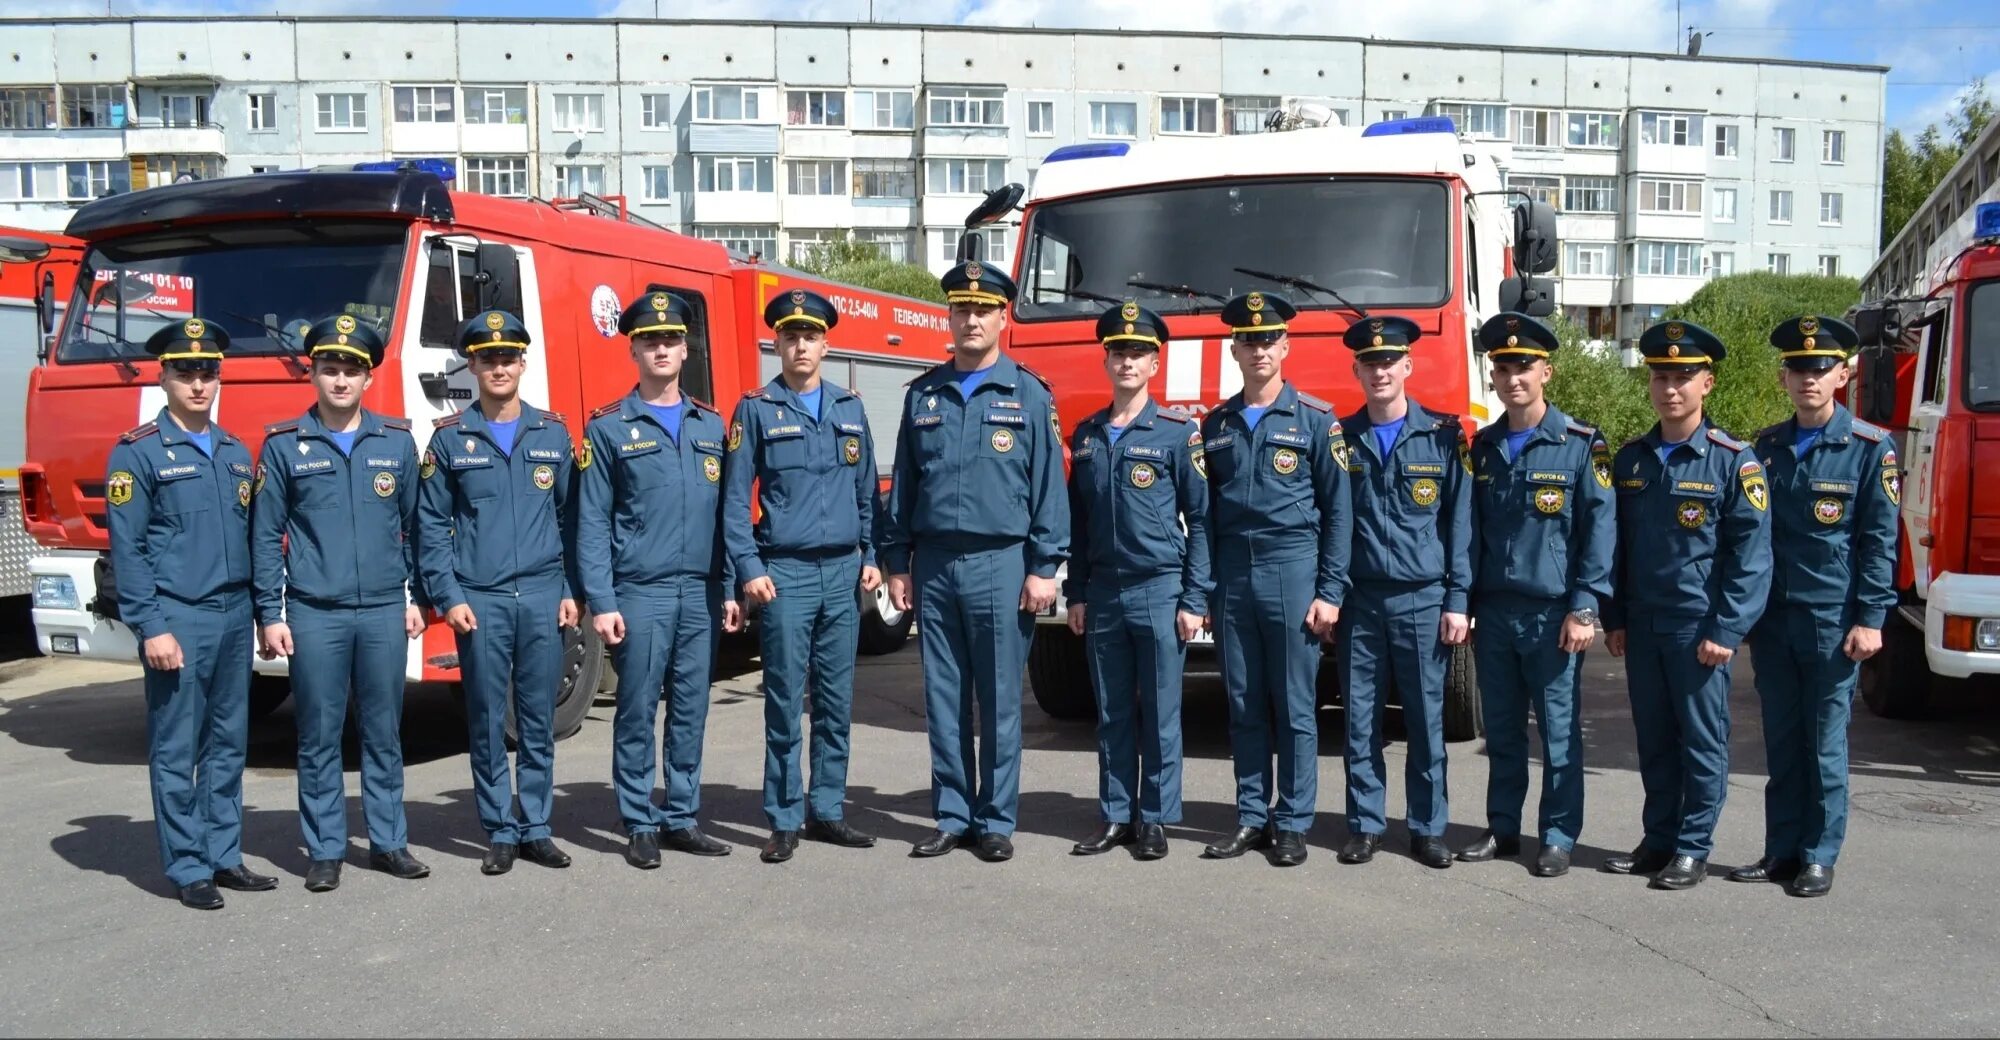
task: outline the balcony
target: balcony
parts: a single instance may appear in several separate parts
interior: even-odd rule
[[[165,121],[156,118],[134,120],[127,123],[124,132],[125,151],[132,155],[178,154],[223,155],[225,151],[223,126],[211,122]]]

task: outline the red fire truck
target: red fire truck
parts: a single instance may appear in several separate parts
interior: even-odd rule
[[[1469,430],[1499,414],[1472,346],[1479,323],[1502,309],[1549,314],[1553,283],[1531,276],[1555,269],[1554,215],[1550,207],[1505,189],[1493,152],[1458,137],[1449,118],[1399,120],[1366,127],[1298,126],[1302,119],[1288,115],[1275,133],[1223,138],[1082,144],[1058,149],[1045,159],[1030,190],[1003,189],[967,218],[969,227],[997,219],[1026,197],[1016,257],[1020,295],[1011,315],[1011,351],[1054,384],[1060,414],[1072,424],[1109,400],[1094,323],[1107,305],[1132,297],[1165,316],[1174,333],[1151,391],[1164,404],[1202,413],[1240,390],[1240,372],[1228,355],[1228,330],[1217,315],[1225,298],[1254,289],[1285,292],[1301,311],[1291,323],[1287,379],[1347,414],[1363,404],[1341,336],[1361,312],[1410,318],[1422,329],[1409,393],[1424,406],[1463,416]],[[1068,632],[1061,602],[1041,620],[1031,654],[1030,681],[1036,699],[1052,716],[1090,717],[1094,703],[1081,639]],[[1480,733],[1480,710],[1467,646],[1452,654],[1444,719],[1448,739],[1470,740]],[[1322,689],[1330,695],[1336,685],[1331,667],[1322,670]]]
[[[1859,686],[1863,701],[1878,715],[1901,718],[1920,716],[1928,703],[1934,675],[1956,679],[2000,674],[2000,122],[1990,125],[1867,273],[1862,284],[1863,303],[1851,314],[1863,344],[1848,394],[1856,414],[1893,430],[1904,469],[1897,582],[1902,601],[1885,626],[1883,651],[1863,665]]]
[[[572,204],[503,199],[449,190],[450,164],[427,159],[364,170],[273,173],[160,187],[96,201],[77,210],[66,232],[82,247],[81,274],[49,354],[28,380],[27,443],[21,494],[28,529],[46,550],[30,564],[39,587],[33,615],[42,652],[126,660],[137,657],[131,630],[118,623],[105,527],[105,464],[116,435],[154,416],[163,403],[156,368],[139,346],[159,324],[195,314],[226,328],[233,342],[215,418],[258,451],[265,424],[299,414],[314,400],[293,330],[326,314],[349,313],[382,329],[390,349],[364,402],[372,411],[411,418],[421,449],[436,420],[475,400],[473,378],[451,348],[460,320],[487,307],[520,313],[534,339],[523,397],[563,413],[578,438],[591,409],[624,395],[634,382],[626,347],[615,327],[623,301],[662,287],[684,296],[695,308],[684,387],[724,410],[778,370],[760,311],[779,286],[807,285],[841,308],[826,377],[861,392],[878,437],[878,469],[888,472],[904,382],[949,355],[944,310],[936,304],[823,281],[625,216],[621,200],[584,199]],[[588,626],[568,630],[556,730],[564,736],[578,728],[604,673],[604,652]],[[436,620],[409,648],[406,676],[411,681],[456,682],[458,665],[450,630]],[[862,650],[881,654],[902,645],[913,620],[874,595],[863,599]],[[288,693],[282,682],[259,682],[251,710],[268,713]],[[285,661],[257,662],[259,673],[282,676]]]
[[[32,591],[28,564],[39,548],[23,527],[18,492],[19,467],[24,459],[24,389],[55,315],[40,308],[55,306],[52,301],[68,297],[81,253],[74,242],[46,232],[0,227],[0,346],[0,386],[5,386],[10,399],[0,410],[0,507],[0,597],[26,596]]]

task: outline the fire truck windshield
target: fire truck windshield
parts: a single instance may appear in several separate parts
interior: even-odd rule
[[[1969,294],[1967,310],[1968,318],[1965,339],[1968,360],[1967,405],[1982,410],[2000,410],[2000,280],[1990,280],[1975,285]]]
[[[1427,307],[1444,304],[1451,288],[1451,196],[1444,180],[1318,177],[1309,179],[1241,180],[1162,186],[1038,205],[1029,220],[1018,320],[1072,319],[1101,312],[1104,298],[1136,298],[1167,314],[1219,309],[1220,301],[1209,296],[1132,287],[1133,280],[1227,296],[1255,289],[1283,291],[1301,308],[1340,306],[1316,293],[1289,290],[1237,272],[1241,266],[1303,278],[1334,290],[1359,306]]]
[[[145,359],[144,342],[160,326],[194,316],[222,326],[230,336],[230,356],[272,356],[297,352],[302,325],[344,311],[385,330],[391,326],[398,297],[409,225],[397,222],[347,221],[343,222],[228,224],[161,231],[93,244],[85,254],[56,358],[61,364]]]

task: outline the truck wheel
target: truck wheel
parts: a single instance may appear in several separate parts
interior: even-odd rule
[[[1893,610],[1884,625],[1882,650],[1861,664],[1858,683],[1862,699],[1873,714],[1889,719],[1913,719],[1921,717],[1927,709],[1932,680],[1924,649],[1922,632]]]
[[[606,664],[605,648],[592,627],[572,626],[561,629],[563,652],[553,717],[553,733],[556,740],[565,739],[579,730],[596,697]],[[508,745],[511,749],[518,744],[518,732],[511,697],[505,719],[505,731]]]
[[[279,676],[253,675],[249,688],[248,705],[248,718],[253,721],[264,718],[276,711],[291,695],[289,679]]]
[[[1478,739],[1483,733],[1483,718],[1470,641],[1450,648],[1444,691],[1443,731],[1446,742],[1460,742]]]
[[[1036,701],[1043,711],[1054,718],[1068,720],[1094,719],[1096,714],[1096,697],[1088,664],[1085,640],[1069,631],[1067,627],[1055,625],[1036,625],[1028,662],[1030,685]]]
[[[886,579],[873,593],[861,592],[858,649],[864,655],[876,656],[892,653],[902,648],[908,640],[914,624],[914,611],[898,611],[889,600]]]

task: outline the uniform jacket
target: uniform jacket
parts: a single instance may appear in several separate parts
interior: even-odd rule
[[[1425,410],[1414,400],[1408,401],[1405,421],[1385,459],[1381,453],[1366,408],[1345,419],[1348,441],[1346,459],[1353,490],[1355,518],[1355,544],[1351,577],[1353,583],[1437,584],[1441,589],[1444,612],[1466,613],[1473,572],[1469,446],[1457,416]]]
[[[1570,610],[1599,609],[1611,593],[1611,575],[1617,530],[1610,451],[1599,432],[1550,406],[1513,461],[1506,459],[1507,424],[1504,418],[1482,429],[1472,440],[1474,601],[1482,605],[1527,601],[1559,602]]]
[[[861,398],[826,380],[821,382],[821,417],[815,421],[781,377],[744,395],[730,425],[723,512],[725,544],[739,582],[766,576],[763,555],[860,550],[864,567],[873,563],[872,535],[878,489],[874,444]],[[753,527],[751,505],[753,481],[762,515]]]
[[[1348,451],[1341,426],[1328,405],[1285,384],[1254,430],[1244,422],[1242,393],[1237,393],[1205,416],[1202,429],[1211,496],[1210,533],[1215,552],[1230,546],[1246,546],[1253,558],[1279,562],[1318,557],[1315,597],[1337,606],[1344,601],[1353,534],[1351,490],[1341,471]]]
[[[616,589],[626,586],[647,586],[683,576],[723,581],[725,598],[734,599],[734,577],[725,557],[722,540],[723,476],[726,433],[721,416],[710,406],[686,396],[679,440],[669,437],[635,389],[625,397],[595,410],[585,430],[585,452],[578,460],[579,502],[576,539],[579,579],[592,614],[618,611]]]
[[[1207,516],[1209,503],[1204,442],[1192,416],[1148,401],[1114,446],[1109,437],[1109,409],[1101,410],[1081,422],[1072,436],[1069,487],[1072,553],[1063,594],[1072,603],[1085,603],[1092,579],[1135,583],[1170,574],[1181,576],[1180,611],[1206,616],[1212,587]]]
[[[1836,404],[1833,417],[1802,458],[1794,452],[1797,422],[1792,418],[1759,432],[1754,446],[1770,484],[1770,523],[1775,562],[1769,601],[1772,606],[1855,606],[1854,624],[1879,629],[1897,600],[1895,582],[1901,473],[1893,445],[1883,429],[1854,418],[1846,407]]]
[[[428,600],[441,612],[466,602],[466,589],[488,592],[559,587],[565,599],[575,596],[564,552],[574,452],[561,415],[522,404],[511,456],[500,453],[477,402],[460,413],[437,420],[420,468],[418,560]]]
[[[203,454],[163,408],[155,421],[122,434],[110,455],[107,480],[108,522],[120,618],[143,640],[167,632],[159,605],[162,599],[198,608],[221,609],[248,589],[251,576],[248,527],[254,472],[246,446],[215,423],[209,424],[212,456]]]

